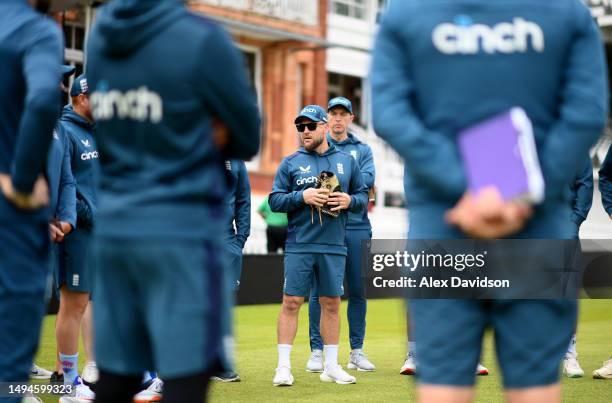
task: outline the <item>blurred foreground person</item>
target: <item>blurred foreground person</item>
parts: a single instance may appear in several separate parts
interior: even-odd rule
[[[47,281],[49,241],[48,223],[50,219],[48,188],[43,176],[53,128],[59,112],[60,100],[59,86],[63,48],[61,34],[56,24],[34,9],[45,12],[50,1],[5,0],[0,3],[0,126],[0,361],[0,382],[28,382],[31,367],[38,344],[41,323],[45,310],[44,296]],[[21,397],[10,398],[4,397],[1,402],[19,402]]]
[[[524,2],[475,0],[427,2],[409,0],[391,2],[381,24],[374,51],[371,79],[372,84],[374,129],[405,159],[405,186],[407,203],[411,206],[409,239],[446,239],[475,238],[572,239],[574,232],[567,190],[589,149],[602,132],[607,114],[607,93],[606,70],[599,31],[586,6],[580,0],[529,0]],[[474,370],[478,363],[484,329],[490,326],[494,329],[497,355],[503,375],[503,382],[508,402],[561,402],[560,367],[576,322],[576,300],[410,300],[418,361],[418,398],[420,402],[468,402],[474,399]],[[537,208],[518,200],[505,201],[495,187],[475,195],[467,191],[466,179],[457,144],[457,133],[508,110],[521,106],[532,123],[545,185],[544,201]]]
[[[228,192],[223,164],[227,158],[248,159],[257,154],[259,142],[259,120],[255,96],[251,93],[241,56],[226,33],[213,22],[189,12],[183,3],[175,0],[117,0],[100,9],[88,43],[88,74],[101,168],[98,214],[94,231],[96,260],[94,318],[96,358],[100,376],[96,389],[96,401],[112,403],[130,402],[140,386],[144,370],[154,370],[164,382],[164,402],[196,402],[205,398],[210,376],[228,361],[223,346],[232,344],[224,330],[229,326],[230,296],[223,287],[225,274],[222,253],[223,228],[226,222],[223,203]]]

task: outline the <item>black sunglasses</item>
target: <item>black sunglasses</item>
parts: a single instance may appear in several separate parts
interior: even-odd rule
[[[300,123],[295,125],[297,129],[297,131],[301,133],[304,132],[306,127],[307,127],[309,131],[314,131],[320,123],[316,122],[312,122],[310,123]]]

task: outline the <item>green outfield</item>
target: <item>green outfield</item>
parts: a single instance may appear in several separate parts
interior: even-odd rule
[[[311,374],[304,371],[309,352],[307,330],[307,308],[302,309],[298,333],[292,354],[292,363],[295,382],[294,387],[274,388],[271,383],[276,363],[276,321],[280,306],[272,305],[239,307],[236,311],[237,353],[238,370],[243,380],[239,383],[221,384],[215,383],[210,398],[211,402],[281,402],[294,401],[351,402],[360,401],[382,402],[415,401],[415,388],[411,377],[398,375],[406,353],[404,308],[402,302],[394,300],[369,301],[365,350],[378,369],[372,373],[356,373],[357,385],[334,385],[320,382],[317,374]],[[612,381],[593,380],[590,375],[592,370],[601,366],[602,362],[612,354],[612,300],[582,300],[581,305],[580,320],[578,330],[578,343],[579,361],[586,374],[584,379],[563,379],[564,402],[584,403],[607,403],[612,401]],[[491,337],[488,333],[484,348],[483,363],[491,370],[491,375],[479,378],[477,393],[477,402],[489,403],[502,401],[499,372],[496,366]],[[54,317],[48,316],[45,321],[40,351],[36,362],[49,369],[53,366],[55,349],[53,331]],[[345,366],[348,355],[346,315],[343,315],[340,354],[341,363]],[[58,397],[44,396],[44,402],[57,402]],[[343,302],[343,313],[347,308]]]

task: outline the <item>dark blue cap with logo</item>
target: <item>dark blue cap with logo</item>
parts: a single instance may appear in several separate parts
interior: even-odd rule
[[[340,106],[345,108],[346,109],[352,114],[352,105],[351,101],[344,97],[336,97],[331,99],[328,103],[328,111],[335,107]]]
[[[70,76],[75,73],[76,68],[74,66],[68,65],[62,65],[61,67],[61,71],[62,75],[64,78]]]
[[[89,93],[89,89],[87,79],[87,77],[83,74],[77,77],[76,77],[74,81],[70,91],[70,96],[75,97],[81,94],[87,94]]]
[[[301,118],[305,118],[309,119],[314,122],[328,122],[327,115],[326,111],[318,105],[307,105],[301,110],[299,114],[293,122],[297,124]]]

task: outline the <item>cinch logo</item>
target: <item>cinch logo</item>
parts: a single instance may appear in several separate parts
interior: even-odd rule
[[[530,44],[535,52],[544,52],[545,44],[544,34],[541,27],[535,23],[527,21],[522,18],[514,18],[512,22],[503,22],[492,27],[482,24],[473,24],[469,17],[462,16],[455,19],[458,24],[444,23],[435,27],[432,34],[433,43],[440,52],[448,55],[463,54],[476,54],[482,51],[489,54],[502,53],[527,53]]]
[[[316,182],[318,178],[314,176],[310,176],[310,177],[299,179],[296,181],[296,185],[300,186],[301,185],[307,184],[316,183]]]
[[[99,155],[97,151],[92,151],[94,152],[86,152],[81,154],[81,160],[88,160],[95,159],[99,158]]]
[[[95,120],[109,120],[114,118],[123,119],[130,119],[143,122],[148,120],[154,123],[158,123],[162,120],[163,112],[162,98],[156,93],[148,90],[144,85],[136,90],[131,90],[124,93],[116,90],[111,90],[107,92],[94,92],[91,96],[91,102],[92,112]]]
[[[317,113],[317,110],[313,108],[304,108],[302,111],[302,113],[308,112],[309,113]]]

